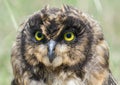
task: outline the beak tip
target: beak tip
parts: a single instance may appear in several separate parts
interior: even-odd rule
[[[53,59],[54,61],[55,56],[54,51],[56,44],[57,43],[53,40],[50,40],[48,44],[48,54],[49,60],[52,64]]]
[[[48,55],[50,63],[52,63],[52,61],[53,61],[55,57],[54,53],[49,53]]]

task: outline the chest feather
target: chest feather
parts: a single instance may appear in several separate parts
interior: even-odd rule
[[[49,78],[50,81],[48,81],[49,84],[47,85],[83,85],[79,83],[81,83],[81,79],[77,77],[74,73],[66,73],[62,72],[57,76],[53,76],[55,77],[51,76],[51,79]]]

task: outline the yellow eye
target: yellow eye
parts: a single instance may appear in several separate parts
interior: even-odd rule
[[[38,31],[35,33],[35,39],[38,41],[42,40],[44,37],[42,33]]]
[[[69,41],[67,42],[74,40],[75,36],[74,35],[72,32],[68,32],[64,34],[64,40]]]

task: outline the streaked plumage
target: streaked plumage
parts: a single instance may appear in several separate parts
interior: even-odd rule
[[[110,72],[109,65],[109,53],[108,46],[105,40],[104,39],[103,34],[101,30],[101,28],[98,23],[89,16],[86,14],[72,7],[68,6],[64,6],[62,9],[56,8],[50,8],[46,7],[30,16],[22,25],[19,30],[17,35],[15,44],[13,46],[11,58],[12,66],[13,67],[14,79],[12,83],[12,85],[117,85],[114,80]]]

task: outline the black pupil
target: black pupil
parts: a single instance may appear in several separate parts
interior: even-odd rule
[[[38,37],[42,37],[42,34],[40,33],[37,34]]]
[[[66,36],[67,38],[71,38],[71,34],[67,34]]]

